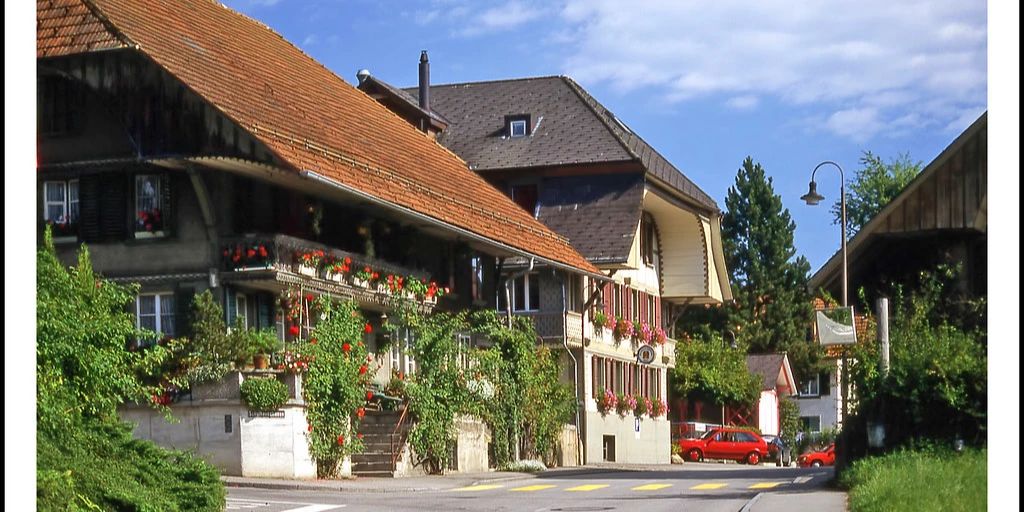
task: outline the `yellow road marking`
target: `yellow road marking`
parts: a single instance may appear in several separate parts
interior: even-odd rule
[[[696,490],[700,490],[717,489],[722,488],[727,486],[729,484],[723,483],[706,483],[700,484],[692,487],[689,489]]]
[[[565,489],[567,491],[590,491],[607,487],[610,485],[608,484],[589,484],[587,485],[581,485],[576,487]]]
[[[764,482],[758,483],[750,486],[749,489],[758,489],[773,488],[781,484],[780,482]]]
[[[553,485],[548,485],[543,484],[539,485],[534,485],[516,488],[510,489],[510,491],[535,491],[553,488],[557,486]]]
[[[632,490],[636,491],[653,490],[657,490],[673,486],[671,484],[648,484],[632,488]]]
[[[466,487],[461,488],[453,489],[453,491],[478,491],[494,489],[501,488],[505,485],[497,484],[488,484],[486,485],[478,485]]]

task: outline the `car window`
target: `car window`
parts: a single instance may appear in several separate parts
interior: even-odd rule
[[[749,433],[743,432],[735,432],[734,435],[736,439],[736,442],[756,442],[754,436]]]
[[[703,440],[709,439],[718,431],[709,430],[699,438]]]

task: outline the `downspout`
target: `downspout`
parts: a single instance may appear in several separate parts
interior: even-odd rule
[[[586,349],[584,344],[586,315],[587,310],[593,305],[595,300],[603,294],[603,286],[594,286],[596,287],[582,307],[583,312],[581,315],[581,354],[585,357],[585,353]],[[582,465],[586,465],[586,455],[584,442],[586,429],[579,421],[579,411],[580,405],[585,406],[586,402],[585,397],[579,400],[577,411],[577,417],[578,459]],[[612,269],[609,273],[607,277],[612,278],[618,269]],[[576,384],[578,387],[578,378],[575,378]],[[574,357],[574,364],[577,362]]]
[[[533,270],[535,266],[535,258],[530,256],[528,268],[509,275],[504,282],[505,295],[506,299],[507,327],[512,328],[512,313],[513,305],[511,299],[511,285],[514,280],[527,274]]]
[[[573,371],[574,397],[576,397],[577,403],[575,410],[575,418],[577,449],[576,464],[581,466],[582,448],[582,439],[580,433],[581,425],[579,412],[581,405],[585,405],[585,399],[579,395],[579,365],[577,360],[571,351],[568,345],[567,326],[568,317],[567,298],[565,277],[552,268],[552,273],[559,279],[561,287],[562,303],[563,333],[562,337],[565,350],[573,362]],[[581,347],[583,340],[582,320],[581,322]]]

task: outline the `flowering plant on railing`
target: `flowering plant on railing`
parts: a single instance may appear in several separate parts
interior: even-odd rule
[[[375,274],[380,275],[373,271],[371,267],[365,266],[355,273],[353,277],[358,280],[360,280],[368,284],[372,281]]]
[[[647,343],[647,344],[651,343],[653,333],[649,325],[646,322],[638,321],[633,324],[638,326],[635,330],[633,336],[634,340],[638,342]]]
[[[392,274],[388,274],[386,278],[386,286],[388,291],[393,294],[397,294],[403,290],[405,285],[405,278],[401,276],[397,276]]]
[[[651,402],[650,414],[652,418],[661,417],[667,413],[667,405],[663,399],[659,398]]]
[[[441,288],[436,282],[432,281],[428,283],[425,279],[418,279],[414,276],[408,276],[404,282],[407,283],[405,289],[414,295],[417,300],[431,299],[443,296],[448,292],[448,288]]]
[[[618,401],[616,395],[609,390],[602,387],[595,396],[595,400],[597,404],[598,411],[603,415],[605,415],[609,412],[617,407]]]
[[[332,273],[339,274],[346,274],[350,273],[351,269],[351,265],[352,261],[350,257],[346,257],[342,260],[337,260],[333,261],[329,268]]]
[[[302,333],[303,317],[305,317],[305,322],[308,326],[310,317],[316,314],[318,309],[318,305],[313,294],[307,292],[304,296],[297,288],[291,287],[282,291],[279,297],[279,309],[286,328],[286,337],[295,340],[299,339]]]
[[[635,405],[633,409],[634,416],[638,418],[642,417],[644,414],[648,414],[651,406],[651,402],[649,398],[645,397],[634,397]]]
[[[236,243],[233,247],[229,246],[225,248],[222,252],[225,268],[233,269],[243,267],[265,267],[271,264],[272,260],[272,251],[265,242],[257,241],[252,241],[245,243]]]
[[[653,337],[653,341],[660,345],[664,345],[667,341],[667,336],[663,328],[657,327],[654,332]]]
[[[623,319],[617,316],[615,328],[613,330],[613,335],[616,341],[622,341],[623,339],[627,339],[633,336],[634,332],[634,326],[632,321]]]
[[[319,270],[326,254],[323,250],[315,250],[299,252],[296,256],[296,260],[301,264]]]
[[[637,402],[636,398],[630,394],[621,394],[617,396],[617,411],[620,416],[625,416],[629,412],[635,410]]]
[[[162,214],[159,208],[154,208],[150,210],[140,210],[137,215],[136,230],[143,230],[152,233],[161,230],[163,227],[163,221]]]
[[[303,354],[297,351],[287,350],[283,352],[283,360],[282,364],[278,365],[278,368],[287,370],[293,373],[300,373],[306,371],[315,358],[315,356],[308,354]],[[315,345],[315,338],[311,338],[310,343]]]
[[[595,328],[599,329],[603,329],[608,322],[608,317],[601,311],[595,311],[592,315],[592,322]]]

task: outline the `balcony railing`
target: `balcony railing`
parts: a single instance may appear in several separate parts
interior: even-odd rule
[[[362,302],[384,303],[399,297],[417,300],[429,305],[435,304],[438,297],[444,294],[442,288],[428,281],[429,274],[389,262],[352,253],[314,242],[281,234],[258,234],[225,239],[221,247],[221,269],[232,274],[231,278],[241,278],[248,273],[258,276],[268,271],[287,275],[277,280],[288,282],[305,282],[330,290],[340,290]]]
[[[538,335],[546,341],[556,341],[561,342],[563,336],[568,338],[570,344],[581,344],[583,330],[581,313],[556,311],[550,312],[546,311],[528,312],[514,312],[514,314],[530,318]]]

